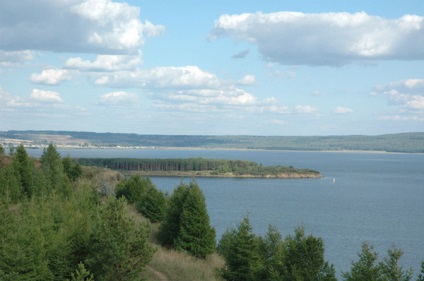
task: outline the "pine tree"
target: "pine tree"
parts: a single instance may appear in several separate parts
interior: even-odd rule
[[[224,233],[223,238],[224,240],[221,239],[219,248],[225,260],[225,267],[221,269],[220,274],[225,280],[238,281],[243,281],[258,280],[258,274],[261,269],[261,263],[259,255],[258,242],[258,238],[253,234],[251,225],[248,217],[245,217],[238,226],[237,230],[228,230]]]
[[[12,164],[21,188],[23,194],[30,197],[32,193],[33,189],[32,182],[32,163],[23,145],[20,145],[16,150],[15,154],[13,156]]]
[[[90,273],[90,271],[86,269],[84,263],[81,262],[78,264],[78,268],[75,273],[72,273],[72,276],[71,281],[94,281],[94,275]]]
[[[69,180],[65,175],[62,161],[60,155],[53,144],[50,144],[46,150],[45,148],[41,158],[41,165],[46,179],[46,183],[49,190],[54,190],[63,194],[69,195],[70,191]]]
[[[186,251],[195,257],[204,258],[215,251],[215,230],[210,225],[210,221],[206,206],[205,199],[201,190],[196,182],[192,181],[190,184],[188,193],[182,207],[182,211],[180,217],[180,225],[179,234],[176,239],[175,248]]]
[[[181,214],[183,210],[183,205],[185,201],[189,191],[189,187],[182,182],[181,182],[179,186],[175,188],[169,201],[169,204],[166,212],[165,219],[161,225],[158,232],[158,239],[164,247],[175,247],[175,244],[180,232],[180,220]]]
[[[359,260],[352,263],[350,272],[343,272],[342,275],[345,281],[377,281],[380,275],[380,268],[376,262],[378,257],[378,253],[374,251],[373,246],[365,242],[362,245],[362,250],[359,254],[358,252]]]
[[[159,190],[155,187],[148,189],[146,194],[142,197],[141,201],[136,204],[137,210],[141,213],[153,223],[159,222],[163,221],[165,217],[166,205],[166,199],[164,194]]]
[[[285,240],[285,246],[284,253],[285,251],[284,266],[284,276],[283,280],[295,280],[314,281],[319,280],[334,281],[336,280],[334,267],[324,260],[324,246],[321,238],[316,238],[311,235],[306,237],[303,227],[298,227],[295,231],[295,236],[288,236]]]
[[[145,177],[141,177],[140,175],[136,175],[118,184],[116,188],[116,198],[125,197],[130,204],[136,204],[140,202],[149,189],[154,188],[154,186],[149,178]]]
[[[403,254],[402,250],[398,249],[394,244],[388,251],[388,257],[384,258],[383,262],[379,264],[381,272],[380,280],[385,281],[408,281],[412,279],[412,273],[413,275],[412,268],[406,271],[399,265],[399,261]]]
[[[125,207],[126,201],[122,199],[109,198],[107,202],[100,208],[98,219],[91,241],[92,248],[87,263],[97,280],[119,281],[122,280],[140,280],[140,273],[146,265],[151,259],[154,251],[148,241],[150,229],[147,223],[143,223],[137,226],[133,220],[129,217]]]

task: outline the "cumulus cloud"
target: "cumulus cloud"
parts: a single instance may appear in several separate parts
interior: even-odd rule
[[[409,79],[401,81],[393,82],[386,85],[379,85],[375,86],[371,94],[374,95],[383,95],[388,98],[390,104],[399,106],[405,110],[409,110],[420,111],[424,113],[424,79]]]
[[[67,70],[61,69],[47,69],[45,70],[44,70],[40,73],[31,75],[30,79],[33,83],[44,84],[53,85],[57,85],[66,80],[70,80],[72,77],[71,73]]]
[[[149,22],[140,22],[140,8],[123,3],[110,0],[71,0],[63,1],[41,0],[37,1],[29,0],[20,0],[18,1],[0,1],[0,49],[7,50],[37,50],[67,52],[106,53],[121,53],[126,54],[136,52],[143,44],[146,36],[152,36],[161,33],[163,26],[155,25]]]
[[[345,107],[341,106],[339,106],[334,109],[334,113],[339,114],[346,114],[351,113],[354,111],[350,108]]]
[[[424,17],[413,15],[405,15],[397,19],[390,19],[369,15],[364,12],[354,13],[329,13],[309,14],[298,12],[283,12],[272,13],[250,13],[231,15],[223,15],[216,21],[209,37],[213,39],[224,37],[229,37],[257,45],[259,51],[266,60],[282,64],[301,65],[328,65],[337,66],[356,61],[385,60],[424,60]]]
[[[238,84],[243,85],[252,85],[256,83],[256,77],[254,75],[248,74],[249,75],[245,75],[242,79],[238,81]]]
[[[33,89],[31,95],[31,99],[38,101],[43,102],[55,103],[62,102],[62,98],[60,97],[59,93],[54,91],[50,91],[38,89]]]
[[[65,63],[65,67],[68,68],[81,70],[88,71],[114,71],[129,70],[133,69],[138,66],[142,64],[141,55],[130,56],[132,55],[97,55],[94,61],[84,60],[80,57],[75,57],[68,59]]]
[[[149,70],[127,71],[120,71],[109,74],[102,75],[96,80],[96,84],[112,86],[117,87],[118,86],[149,88],[149,89],[158,88],[166,89],[197,88],[215,88],[222,84],[214,74],[202,70],[196,66],[184,66],[180,67],[170,66],[168,67],[157,67]]]
[[[100,96],[100,104],[104,105],[113,106],[126,106],[137,103],[138,101],[138,97],[136,94],[130,93],[123,91],[118,91],[116,92],[111,92]]]

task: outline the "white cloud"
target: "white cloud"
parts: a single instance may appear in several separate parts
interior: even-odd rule
[[[0,50],[0,67],[9,67],[21,64],[32,59],[33,58],[33,54],[32,52],[27,50],[23,51],[11,51],[9,52]]]
[[[315,107],[308,105],[296,105],[295,108],[296,113],[305,114],[313,114],[318,112],[318,109]]]
[[[216,88],[222,84],[214,74],[203,71],[196,66],[186,66],[178,67],[170,66],[168,67],[158,67],[148,70],[141,70],[129,72],[130,71],[121,71],[103,75],[96,80],[96,84],[112,86],[117,87],[117,86],[124,87],[137,87],[153,89],[154,88],[170,89],[193,88]]]
[[[420,111],[424,113],[424,79],[406,79],[408,80],[393,82],[386,85],[379,85],[375,86],[371,94],[374,95],[382,95],[386,96],[391,104],[399,106],[404,110],[409,110]]]
[[[68,68],[83,70],[88,71],[114,71],[129,70],[133,69],[138,66],[142,63],[140,55],[133,56],[127,55],[97,55],[94,61],[84,60],[79,57],[75,57],[68,59],[65,63],[65,67]]]
[[[388,59],[392,60],[424,60],[424,55],[423,41],[424,37],[424,17],[413,15],[405,15],[397,19],[388,19],[376,16],[370,16],[364,12],[356,13],[330,13],[308,14],[297,12],[289,12],[263,13],[259,12],[252,14],[223,15],[216,21],[210,35],[212,39],[223,37],[229,37],[257,45],[259,51],[267,60],[283,64],[306,65],[341,65],[355,61],[384,60]]]
[[[58,92],[53,91],[49,91],[37,89],[33,89],[31,94],[31,98],[37,101],[54,103],[61,102],[62,102],[62,98],[60,96]]]
[[[66,80],[70,80],[72,77],[71,73],[67,70],[61,69],[46,69],[41,72],[42,73],[36,74],[32,74],[30,80],[34,83],[53,85],[57,85]]]
[[[115,92],[111,92],[100,96],[100,104],[104,105],[117,106],[121,106],[126,105],[124,106],[132,105],[136,104],[138,101],[138,96],[132,93],[130,93],[122,91],[119,91]]]
[[[164,28],[160,26],[156,26],[149,22],[144,23],[140,22],[140,12],[139,8],[124,3],[107,0],[70,0],[64,1],[42,0],[37,1],[29,0],[20,0],[18,1],[0,1],[0,45],[0,49],[9,50],[39,50],[64,52],[111,53],[121,53],[125,54],[137,52],[143,44],[146,37],[159,34]]]
[[[247,75],[246,75],[240,80],[237,82],[241,85],[252,85],[256,83],[256,77],[253,75],[249,74]]]
[[[354,111],[350,108],[345,107],[341,106],[339,106],[334,109],[334,113],[339,114],[346,114],[351,113]]]

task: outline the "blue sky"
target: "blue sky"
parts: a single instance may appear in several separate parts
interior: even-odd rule
[[[0,130],[63,130],[149,134],[229,135],[342,135],[359,134],[370,135],[424,131],[424,6],[421,0],[397,1],[388,0],[358,1],[287,1],[283,0],[251,1],[242,0],[222,1],[177,1],[45,0],[0,1]]]

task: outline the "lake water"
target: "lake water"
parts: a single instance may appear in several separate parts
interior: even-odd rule
[[[196,157],[249,160],[268,165],[291,165],[297,168],[309,168],[319,170],[324,177],[319,179],[236,179],[200,178],[196,179],[205,196],[211,223],[216,229],[218,239],[228,227],[236,227],[243,217],[248,214],[255,232],[262,235],[266,233],[269,224],[277,226],[283,235],[293,234],[296,227],[302,224],[305,228],[307,234],[311,234],[324,240],[326,259],[334,264],[339,277],[341,271],[349,270],[351,262],[357,259],[357,254],[363,241],[367,241],[374,245],[381,259],[386,256],[387,250],[394,244],[405,252],[400,263],[405,267],[413,267],[416,275],[419,271],[421,262],[424,258],[424,154],[355,153],[260,151],[240,150],[236,151],[210,150],[108,150],[93,149],[89,150],[59,150],[63,156],[69,155],[74,158],[81,157],[181,158]],[[171,192],[179,184],[180,178],[166,178],[152,177],[153,183],[162,190]],[[29,154],[36,157],[41,155],[41,150],[28,150]],[[334,177],[336,182],[332,183]]]

